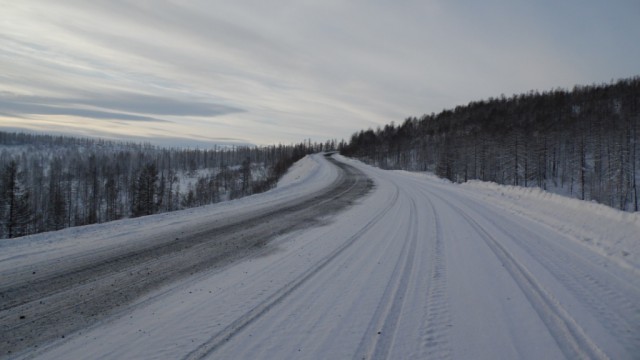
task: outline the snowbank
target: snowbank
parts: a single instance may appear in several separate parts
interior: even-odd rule
[[[275,188],[267,192],[230,201],[168,213],[157,214],[138,218],[124,219],[107,223],[70,228],[0,241],[0,270],[10,269],[27,264],[32,265],[51,258],[100,249],[106,249],[128,244],[141,238],[153,239],[155,235],[160,235],[170,231],[178,231],[222,219],[231,219],[248,211],[280,203],[285,204],[293,199],[311,194],[329,185],[337,179],[338,173],[336,167],[330,164],[321,153],[307,156],[295,163]]]
[[[501,185],[494,183],[474,180],[460,185],[461,188],[482,197],[485,201],[493,203],[512,212],[541,222],[559,231],[580,243],[612,259],[623,266],[633,269],[640,272],[640,212],[632,213],[620,211],[598,203],[580,200],[544,191],[539,188],[527,188]]]

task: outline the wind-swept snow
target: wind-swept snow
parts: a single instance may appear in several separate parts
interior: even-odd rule
[[[455,185],[424,174],[380,170],[337,156],[340,161],[358,169],[374,181],[376,188],[346,211],[324,216],[319,226],[294,230],[274,239],[242,261],[219,268],[206,270],[147,294],[99,324],[20,355],[54,359],[68,358],[141,359],[182,358],[277,359],[374,358],[403,359],[511,359],[604,358],[633,359],[640,351],[640,278],[638,274],[638,214],[624,215],[582,202],[482,183]],[[338,170],[321,156],[311,156],[298,163],[277,190],[220,207],[193,209],[181,214],[144,218],[138,233],[130,236],[123,229],[97,228],[95,234],[106,233],[103,238],[122,242],[171,227],[171,222],[186,227],[209,216],[238,216],[243,210],[266,203],[286,204],[294,194],[321,188],[339,177]],[[35,245],[52,242],[57,233],[28,239],[33,248],[10,244],[2,248],[2,260],[18,265],[49,256]],[[67,254],[84,245],[61,247],[50,244],[48,254]],[[137,227],[124,221],[122,226]]]

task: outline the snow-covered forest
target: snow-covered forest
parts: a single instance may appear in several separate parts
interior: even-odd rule
[[[0,238],[8,238],[71,227],[177,210],[237,198],[271,189],[292,163],[309,153],[335,147],[335,142],[320,144],[301,143],[296,145],[255,147],[218,147],[211,149],[195,149],[161,148],[150,145],[58,136],[0,132],[0,225]]]
[[[526,187],[536,187],[585,200],[592,200],[626,211],[639,211],[637,183],[640,177],[640,158],[638,154],[640,131],[640,76],[603,85],[581,86],[569,91],[560,89],[541,93],[535,92],[474,102],[435,114],[409,118],[399,125],[392,124],[373,130],[360,131],[352,136],[349,143],[341,147],[341,152],[383,168],[430,171],[456,182],[463,182],[473,179]]]

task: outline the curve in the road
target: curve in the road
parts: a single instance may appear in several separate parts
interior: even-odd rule
[[[395,198],[374,217],[363,227],[355,234],[345,241],[342,245],[318,262],[311,266],[304,272],[295,279],[284,286],[275,292],[273,294],[220,331],[216,333],[210,338],[195,349],[185,356],[184,360],[192,360],[204,358],[210,355],[221,346],[230,340],[241,331],[259,318],[328,265],[328,264],[356,242],[367,231],[382,218],[386,215],[389,210],[393,207],[397,198],[397,193]]]
[[[351,204],[358,198],[370,191],[373,183],[361,172],[353,167],[328,158],[340,171],[338,178],[331,186],[311,195],[299,199],[283,207],[271,208],[250,214],[235,222],[223,224],[213,224],[207,228],[197,229],[188,234],[169,234],[151,247],[131,247],[105,253],[92,254],[84,259],[74,256],[69,259],[70,267],[65,267],[64,258],[52,261],[50,273],[38,274],[37,280],[32,280],[32,273],[14,274],[5,282],[0,290],[0,354],[11,354],[59,337],[87,326],[153,289],[201,271],[249,254],[275,237],[294,230],[311,226],[321,217],[338,212]]]
[[[375,191],[326,225],[308,228],[270,242],[273,251],[262,257],[253,256],[222,271],[207,271],[164,288],[154,301],[146,301],[127,313],[80,336],[50,346],[44,357],[51,359],[80,357],[87,350],[105,358],[229,358],[238,359],[271,358],[406,358],[429,359],[471,358],[487,359],[504,358],[549,358],[636,359],[640,345],[638,334],[640,283],[629,273],[579,244],[579,240],[558,232],[539,220],[525,218],[462,187],[421,175],[378,170],[340,158],[375,181]],[[340,201],[351,202],[336,192],[338,199],[318,198],[316,202],[329,212]],[[303,218],[303,227],[314,223],[313,213],[293,212]],[[203,243],[187,251],[190,259],[207,249]],[[180,262],[180,254],[160,258]],[[257,228],[239,237],[251,237]],[[239,241],[236,233],[227,240]]]

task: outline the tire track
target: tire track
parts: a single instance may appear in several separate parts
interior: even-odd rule
[[[404,238],[401,254],[395,266],[390,280],[386,287],[382,297],[355,354],[356,358],[367,359],[386,359],[395,336],[399,318],[407,291],[409,282],[413,269],[418,238],[418,228],[417,207],[415,199],[411,201],[409,239]]]
[[[477,232],[490,249],[501,262],[519,287],[541,319],[565,356],[570,359],[609,359],[588,336],[584,331],[561,305],[552,297],[526,268],[513,257],[493,236],[462,209],[448,202],[448,205],[467,221]],[[445,202],[447,201],[434,194],[434,195]]]
[[[429,254],[429,260],[431,264],[430,270],[428,276],[427,299],[423,322],[425,326],[421,335],[421,354],[420,358],[427,359],[451,359],[453,354],[451,346],[449,342],[449,331],[452,321],[449,306],[449,302],[447,290],[447,269],[445,261],[445,246],[440,218],[434,206],[427,193],[422,192],[429,205],[434,218],[435,232],[435,237],[431,244],[431,248]]]
[[[286,285],[279,289],[264,300],[220,331],[215,334],[205,342],[186,355],[183,359],[188,360],[202,359],[212,354],[218,349],[265,314],[324,268],[358,240],[373,226],[390,211],[397,202],[399,194],[399,188],[395,194],[393,199],[373,218],[361,229],[348,239],[341,245],[320,261],[315,264]]]
[[[601,279],[597,273],[585,272],[583,267],[577,266],[577,262],[585,263],[587,260],[580,257],[570,256],[556,248],[551,248],[545,241],[532,231],[514,223],[520,233],[527,234],[527,238],[539,240],[535,243],[520,240],[496,225],[494,221],[484,214],[477,213],[493,225],[501,232],[538,261],[542,265],[567,289],[573,294],[577,300],[589,308],[606,330],[610,332],[616,339],[623,339],[622,343],[628,354],[636,354],[640,349],[640,305],[637,301],[633,301],[629,296],[616,290],[623,287],[616,278]],[[640,298],[639,294],[634,291],[635,299]],[[628,286],[628,290],[632,291],[636,289]],[[599,296],[592,296],[595,292]]]

